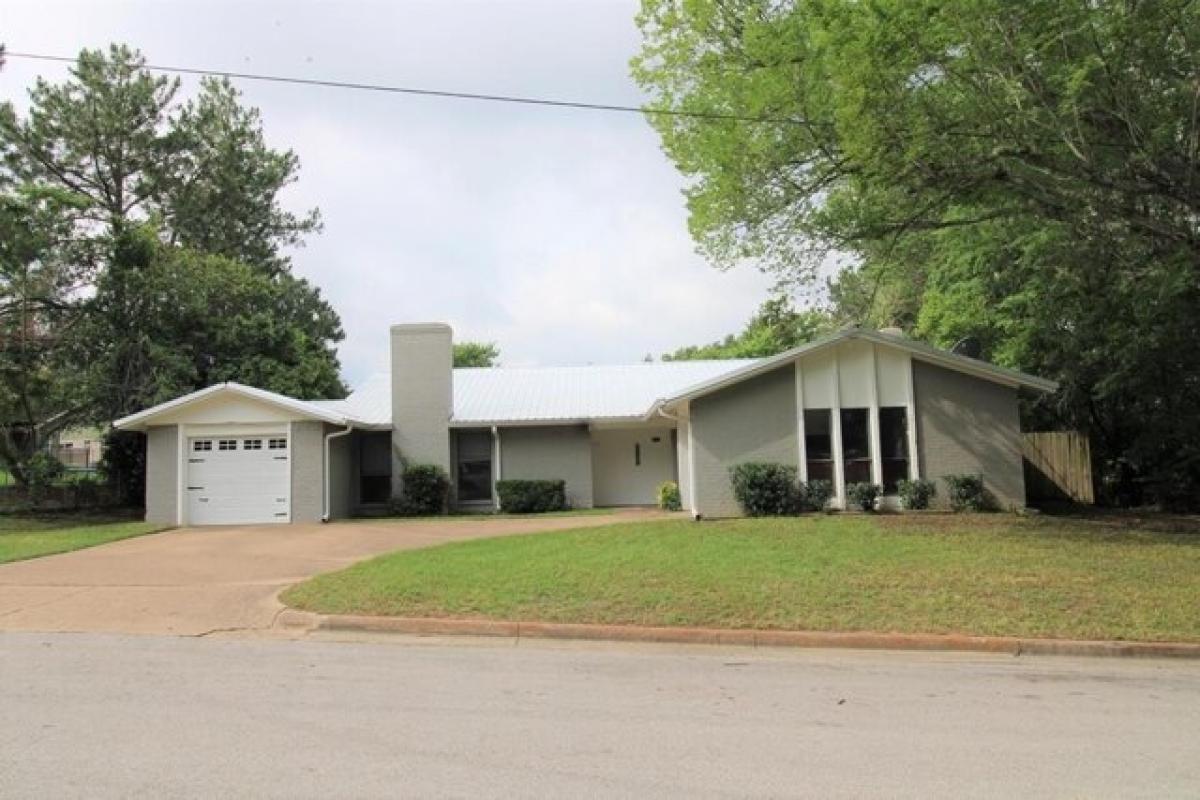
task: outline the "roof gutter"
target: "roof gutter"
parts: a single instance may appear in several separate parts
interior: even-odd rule
[[[344,430],[327,434],[324,438],[323,451],[323,511],[321,519],[323,523],[329,522],[331,513],[330,504],[331,485],[330,472],[330,444],[332,439],[348,435],[353,429],[353,425],[347,423]]]

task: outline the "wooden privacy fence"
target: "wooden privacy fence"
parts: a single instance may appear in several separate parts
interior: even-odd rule
[[[1025,463],[1026,490],[1029,500],[1060,500],[1067,499],[1084,504],[1093,504],[1094,500],[1089,439],[1085,434],[1073,432],[1044,432],[1026,433],[1022,435],[1022,451]]]

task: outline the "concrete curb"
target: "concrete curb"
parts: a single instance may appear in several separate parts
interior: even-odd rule
[[[276,625],[292,629],[386,633],[432,636],[458,635],[521,638],[531,638],[776,647],[985,652],[1015,655],[1042,655],[1200,659],[1200,643],[1096,641],[946,634],[911,634],[699,628],[533,622],[474,619],[384,617],[352,615],[318,615],[289,608],[280,614]]]

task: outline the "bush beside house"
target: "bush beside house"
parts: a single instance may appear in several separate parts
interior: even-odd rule
[[[989,506],[988,498],[984,485],[983,476],[976,474],[953,474],[942,477],[947,484],[949,505],[955,512],[977,512],[986,510]]]
[[[564,480],[501,480],[496,482],[500,511],[504,513],[542,513],[565,510],[567,506]]]
[[[792,515],[807,511],[824,511],[833,493],[832,483],[827,480],[799,481],[797,467],[777,463],[745,462],[729,469],[733,493],[744,514],[751,517]],[[945,475],[951,509],[958,511],[982,511],[991,507],[981,474]],[[909,510],[927,509],[937,492],[936,482],[925,479],[899,481],[897,486],[902,508]],[[882,487],[867,481],[846,485],[847,507],[873,512],[882,494]],[[661,494],[667,483],[660,487],[660,507],[664,508]],[[670,484],[678,495],[678,487]]]
[[[867,482],[850,483],[846,488],[846,492],[848,505],[859,509],[864,512],[870,512],[875,510],[875,505],[882,492],[882,488],[878,485]]]
[[[833,494],[833,485],[831,481],[822,479],[814,479],[802,485],[803,510],[818,512],[827,510],[827,505]]]
[[[657,498],[658,506],[661,510],[669,512],[676,512],[682,509],[681,493],[678,484],[673,481],[666,481],[659,485],[657,489]]]
[[[801,502],[797,469],[791,466],[775,463],[750,462],[734,465],[730,470],[733,491],[736,499],[745,514],[752,517],[789,515],[799,513]]]
[[[396,513],[405,516],[425,516],[447,514],[449,505],[450,483],[448,475],[441,467],[434,465],[418,464],[405,467],[402,476],[402,490],[400,496],[394,500],[393,507]]]
[[[928,508],[932,499],[936,494],[936,483],[930,480],[922,479],[914,480],[901,480],[896,484],[902,507],[907,510],[922,510]]]

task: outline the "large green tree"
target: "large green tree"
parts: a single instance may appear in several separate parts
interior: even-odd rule
[[[0,308],[34,308],[31,292],[10,275],[30,274],[54,285],[53,295],[42,292],[42,308],[29,328],[39,345],[22,349],[25,380],[0,399],[1,425],[44,432],[65,421],[103,423],[158,400],[221,380],[236,380],[302,397],[337,397],[344,393],[334,346],[343,336],[337,315],[312,285],[291,275],[287,250],[320,228],[316,210],[296,214],[283,206],[280,193],[298,177],[296,154],[267,145],[257,111],[242,105],[238,92],[225,80],[204,79],[192,99],[180,98],[180,82],[151,74],[139,53],[118,45],[106,51],[82,51],[67,80],[54,83],[39,79],[29,93],[29,110],[22,116],[9,104],[0,105],[0,178],[5,230],[17,231],[3,257]],[[18,469],[29,446],[0,450],[0,458]]]
[[[838,316],[862,323],[899,322],[923,338],[946,346],[962,335],[978,336],[994,360],[1059,379],[1064,390],[1031,410],[1032,417],[1090,432],[1108,496],[1133,501],[1144,488],[1161,501],[1200,497],[1200,351],[1187,343],[1200,339],[1200,117],[1196,112],[1200,65],[1200,8],[1184,0],[1032,0],[1018,4],[994,0],[831,0],[728,2],[717,0],[644,0],[639,20],[646,42],[633,70],[659,107],[758,118],[754,121],[655,116],[665,149],[688,178],[689,223],[702,251],[722,266],[749,259],[791,281],[813,281],[819,265],[836,253],[852,262],[830,287]]]
[[[74,387],[62,377],[71,370],[60,343],[79,320],[80,302],[74,292],[79,270],[70,245],[70,227],[62,222],[61,206],[71,200],[60,195],[11,190],[0,194],[0,462],[22,483],[28,482],[27,466],[31,457],[45,446],[49,438],[74,409],[75,398]]]

